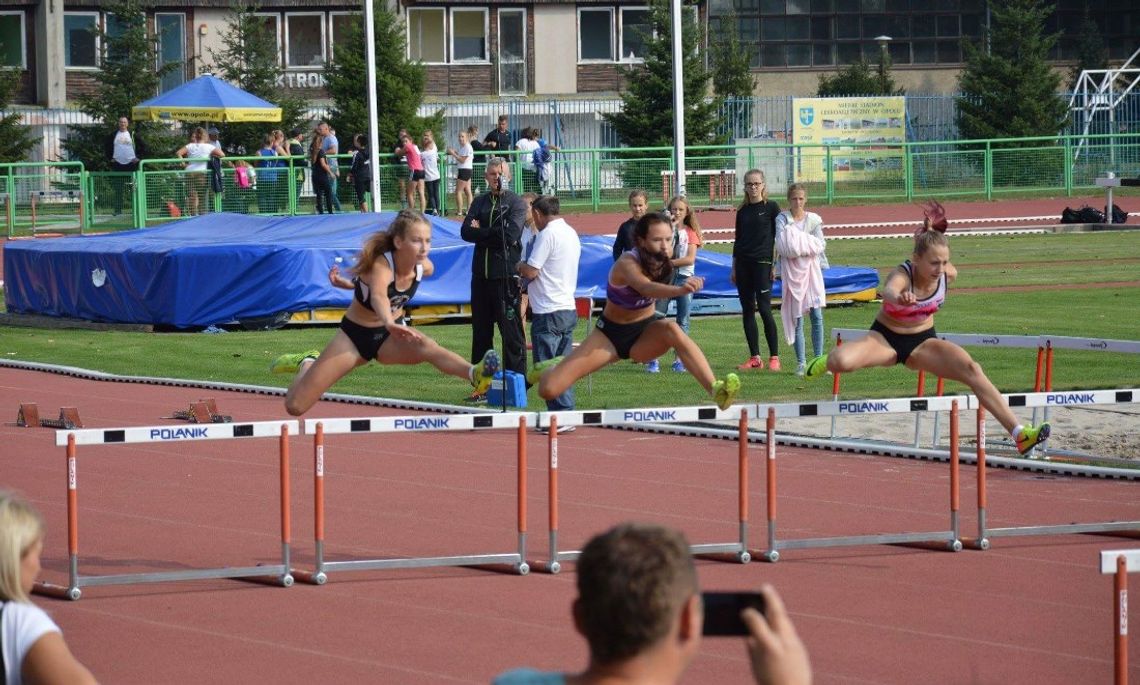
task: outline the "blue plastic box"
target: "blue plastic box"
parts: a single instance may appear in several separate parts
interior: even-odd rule
[[[506,406],[515,408],[527,406],[525,379],[524,375],[511,371],[506,371],[507,381]],[[487,393],[487,407],[503,407],[503,370],[494,375]]]

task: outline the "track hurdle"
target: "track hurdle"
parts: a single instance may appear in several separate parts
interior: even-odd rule
[[[986,550],[990,548],[990,538],[1007,536],[1053,535],[1091,533],[1119,533],[1129,535],[1140,535],[1140,521],[1088,523],[991,528],[987,524],[987,506],[988,502],[986,478],[985,421],[986,413],[975,396],[970,396],[970,404],[977,414],[978,445],[977,456],[977,483],[978,533],[976,538],[965,541],[973,549]],[[1013,394],[1005,396],[1011,407],[1084,406],[1102,404],[1140,403],[1140,389],[1127,389]]]
[[[56,445],[66,447],[69,577],[68,587],[45,583],[36,583],[36,593],[78,601],[85,586],[94,586],[225,578],[240,578],[255,580],[272,578],[274,583],[286,587],[293,585],[290,569],[289,435],[297,431],[297,421],[268,421],[240,424],[213,424],[190,428],[162,426],[74,430],[56,431]],[[109,445],[163,442],[275,437],[279,437],[281,563],[272,565],[89,576],[79,575],[77,456],[77,445]]]
[[[757,417],[755,405],[736,405],[725,411],[714,407],[693,407],[544,412],[538,415],[538,427],[548,428],[548,501],[549,549],[547,559],[528,561],[533,570],[551,573],[560,573],[562,562],[578,560],[581,550],[559,550],[558,536],[559,530],[558,425],[599,426],[669,423],[738,419],[738,507],[738,539],[732,542],[692,544],[690,550],[693,555],[733,555],[741,564],[751,561],[751,554],[748,550],[748,420]]]
[[[967,404],[967,396],[944,396],[927,398],[901,398],[881,400],[759,405],[757,411],[767,416],[767,441],[768,545],[766,550],[752,550],[751,554],[770,562],[779,561],[780,550],[869,545],[927,543],[944,543],[947,550],[957,552],[963,548],[959,536],[959,410]],[[775,427],[777,418],[795,418],[813,416],[859,415],[920,412],[950,411],[950,503],[949,530],[922,532],[884,533],[878,534],[782,540],[778,539],[776,521],[776,452]]]
[[[304,425],[306,432],[314,435],[314,500],[315,564],[312,570],[294,570],[293,574],[298,580],[319,585],[326,583],[329,572],[337,571],[398,569],[449,566],[507,566],[520,575],[526,575],[530,570],[526,560],[526,479],[527,471],[526,438],[527,428],[536,425],[535,413],[509,413],[354,418],[306,419]],[[331,561],[325,559],[325,515],[324,508],[325,450],[324,437],[329,434],[402,433],[409,431],[430,432],[443,431],[447,432],[515,428],[517,432],[518,501],[517,548],[516,552],[472,554],[448,556]]]
[[[1128,681],[1128,581],[1127,574],[1131,572],[1140,572],[1140,550],[1110,550],[1100,552],[1100,570],[1102,575],[1114,575],[1113,601],[1114,607],[1114,623],[1113,627],[1114,649],[1114,685],[1127,685]]]

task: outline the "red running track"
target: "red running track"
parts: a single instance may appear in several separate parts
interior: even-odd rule
[[[494,673],[522,663],[543,668],[580,668],[586,653],[569,620],[575,573],[570,563],[561,574],[519,577],[461,568],[339,573],[324,586],[269,587],[225,580],[86,588],[80,602],[36,598],[62,626],[70,646],[104,683],[276,682],[486,683]],[[778,564],[697,562],[704,588],[741,589],[769,580],[781,590],[812,655],[817,683],[1108,683],[1112,673],[1112,580],[1097,571],[1099,550],[1137,547],[1136,541],[1101,535],[995,539],[992,550],[953,553],[892,546],[785,551]],[[274,563],[278,553],[276,439],[79,447],[77,468],[81,574]],[[334,559],[513,551],[515,539],[515,433],[501,432],[326,437],[327,558]],[[679,527],[695,542],[726,542],[736,536],[736,443],[602,429],[581,429],[560,438],[561,548],[577,550],[589,535],[620,520],[652,520]],[[15,427],[18,402],[35,400],[43,409],[76,404],[89,427],[176,424],[159,418],[199,397],[211,396],[238,421],[286,418],[278,397],[84,380],[37,372],[0,369],[0,408],[9,413],[0,429],[0,482],[29,496],[48,518],[49,534],[44,553],[45,579],[66,582],[65,460],[51,430]],[[780,531],[784,538],[947,528],[947,466],[918,461],[785,449],[779,451]],[[1140,519],[1140,498],[1134,483],[1043,476],[995,470],[989,476],[990,526]],[[293,547],[296,566],[312,562],[311,438],[292,438]],[[735,639],[706,640],[684,683],[749,683],[744,647]],[[545,443],[532,433],[528,474],[531,557],[540,557],[546,546]],[[764,528],[763,448],[753,448],[751,481],[752,539],[760,544]],[[963,532],[973,530],[974,469],[962,467]],[[368,416],[391,411],[325,402],[309,416]],[[1140,679],[1140,648],[1132,641],[1131,676]]]

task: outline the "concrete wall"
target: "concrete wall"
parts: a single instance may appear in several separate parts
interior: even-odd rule
[[[535,5],[533,9],[534,15],[533,52],[535,56],[534,75],[534,91],[535,95],[577,93],[577,13],[574,5]]]

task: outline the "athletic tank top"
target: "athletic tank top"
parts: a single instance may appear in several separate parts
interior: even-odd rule
[[[938,286],[933,294],[927,298],[908,305],[900,305],[883,301],[882,309],[885,313],[896,320],[906,322],[916,322],[924,319],[932,315],[941,308],[945,301],[947,290],[947,279],[945,272],[939,277]],[[912,263],[908,260],[901,265],[910,279],[909,290],[914,292]]]
[[[416,292],[423,277],[423,264],[417,264],[415,268],[415,276],[409,287],[402,291],[397,288],[396,284],[394,258],[391,253],[385,253],[385,257],[393,273],[393,280],[388,284],[387,294],[390,304],[390,313],[394,313],[404,308]],[[369,311],[374,311],[370,299],[370,289],[368,285],[361,281],[359,277],[353,277],[355,299]]]
[[[607,281],[606,294],[607,301],[622,309],[633,310],[639,310],[649,306],[655,302],[655,298],[649,298],[642,295],[630,286],[617,286]],[[638,260],[638,250],[635,248],[629,252]]]

